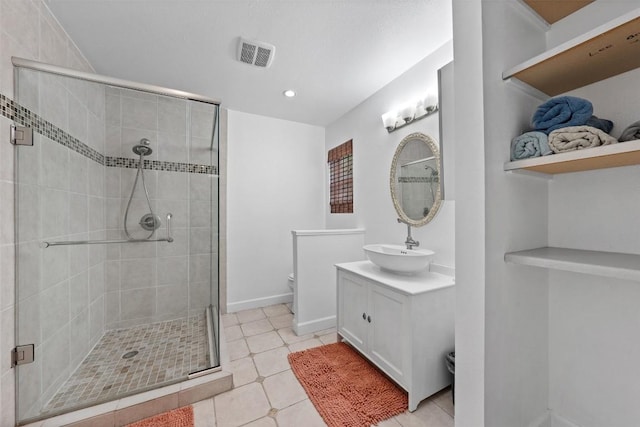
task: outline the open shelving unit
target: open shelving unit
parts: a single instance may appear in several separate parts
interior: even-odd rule
[[[547,23],[552,24],[593,2],[595,0],[523,0],[525,4],[526,4],[545,20]]]
[[[530,59],[504,72],[503,79],[517,82],[526,87],[532,88],[531,92],[555,96],[635,69],[640,68],[640,8],[632,11]],[[505,253],[504,262],[629,280],[640,281],[640,255],[633,254],[551,247]],[[504,164],[504,171],[527,171],[550,175],[634,165],[640,165],[640,140],[636,140],[598,147],[508,162]],[[523,0],[549,23],[555,22],[546,13],[567,15],[587,5],[592,1],[569,2],[560,0]],[[565,7],[574,9],[565,14]]]
[[[535,249],[506,253],[504,257],[506,262],[523,265],[602,276],[626,280],[640,281],[640,255],[621,253],[573,249],[552,247],[544,247]]]
[[[549,96],[555,96],[635,69],[640,68],[640,8],[617,18],[503,72],[503,80],[515,80]],[[640,140],[581,150],[509,162],[504,165],[504,171],[524,170],[548,174],[555,174],[634,165],[640,164]],[[561,1],[524,1],[540,13],[532,3],[558,11],[562,8]],[[579,2],[565,2],[573,5],[578,9],[589,3],[577,7]]]
[[[640,67],[640,9],[635,10],[549,50],[504,72],[503,79],[515,78],[550,96],[553,96],[573,90]]]
[[[640,165],[640,140],[636,140],[603,146],[532,158],[508,162],[504,164],[504,171],[515,171],[524,170],[552,175],[557,174],[634,165]]]

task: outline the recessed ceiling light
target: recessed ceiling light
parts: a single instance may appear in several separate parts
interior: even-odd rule
[[[285,90],[283,93],[284,96],[287,97],[292,98],[290,97],[295,97],[296,94],[294,90]]]

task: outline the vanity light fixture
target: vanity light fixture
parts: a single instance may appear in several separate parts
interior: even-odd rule
[[[296,92],[293,90],[289,89],[284,91],[283,94],[286,97],[291,98],[296,96]]]
[[[387,112],[381,116],[384,126],[387,130],[390,133],[414,121],[421,119],[438,111],[439,109],[437,97],[433,95],[428,94],[416,100],[415,99],[404,104],[398,109]]]

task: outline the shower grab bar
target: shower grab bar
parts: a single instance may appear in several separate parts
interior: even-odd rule
[[[53,246],[96,244],[106,244],[129,243],[154,242],[165,242],[172,243],[174,240],[171,231],[171,224],[172,214],[168,213],[166,217],[167,219],[167,237],[159,239],[131,239],[109,240],[90,240],[66,241],[42,242],[42,247],[47,248]]]

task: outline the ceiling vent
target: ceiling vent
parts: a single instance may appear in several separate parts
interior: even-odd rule
[[[260,67],[266,68],[270,66],[273,60],[275,53],[275,46],[267,43],[240,38],[237,53],[237,59],[242,62]]]

